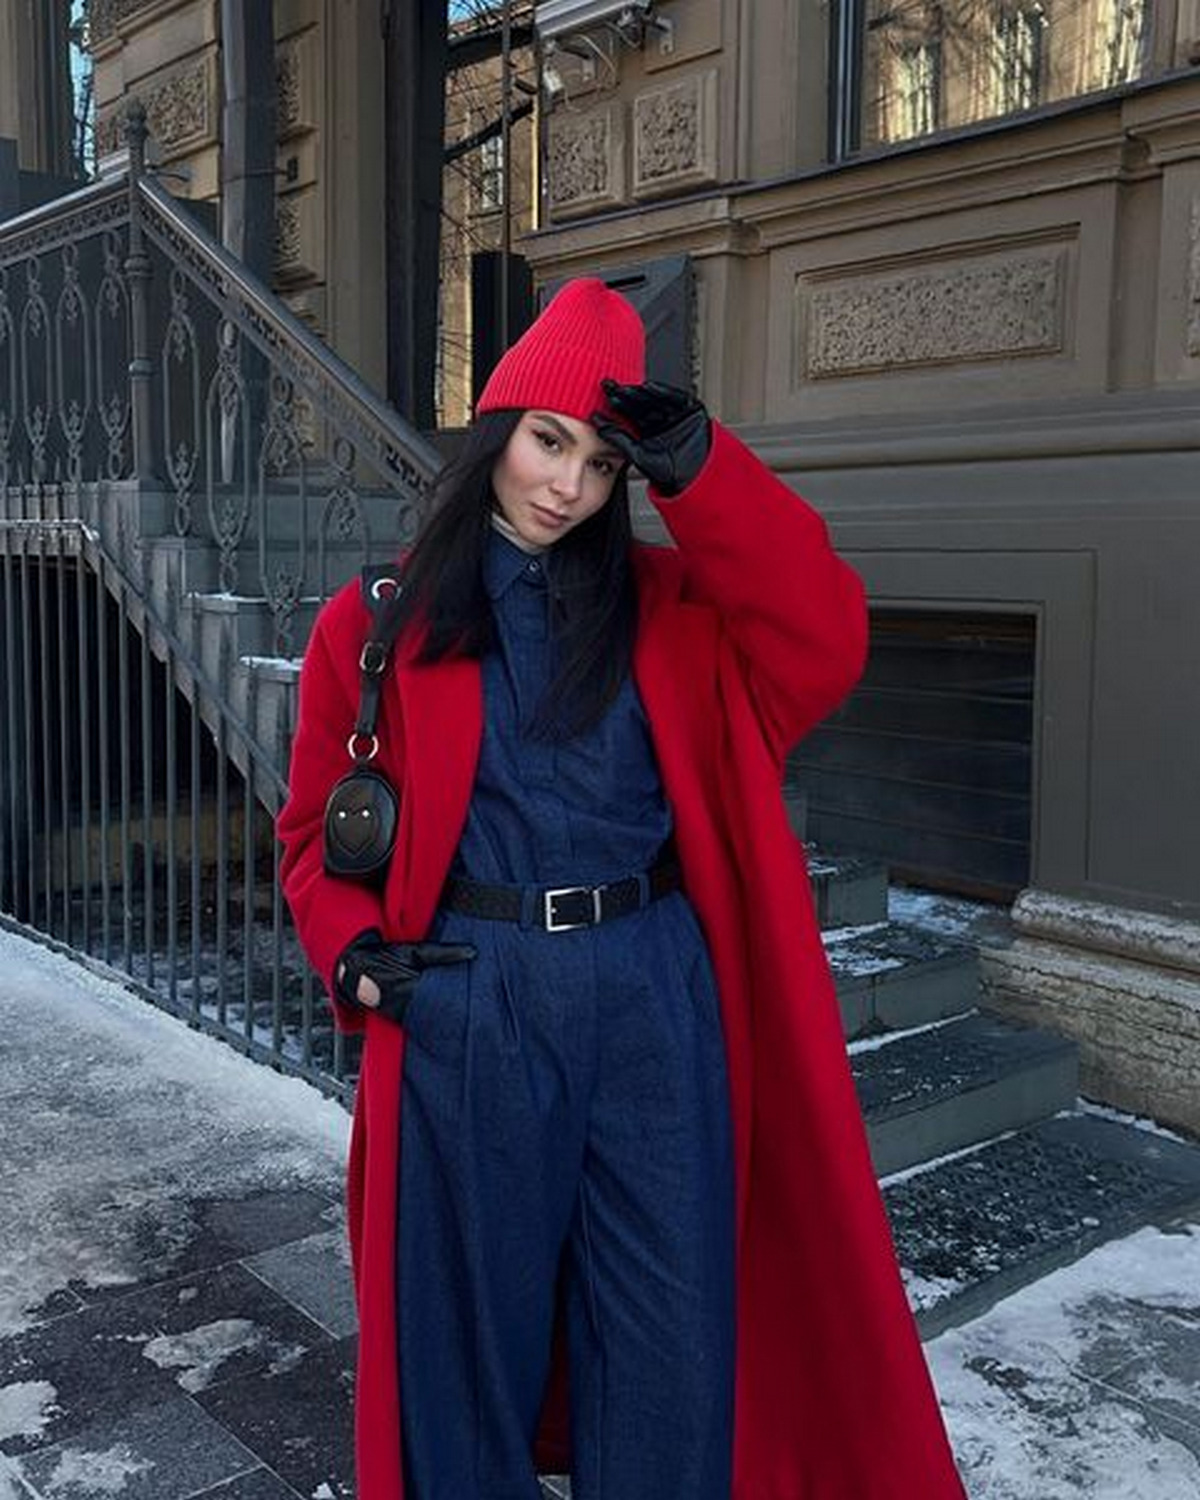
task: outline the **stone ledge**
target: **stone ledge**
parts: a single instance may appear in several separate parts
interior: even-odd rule
[[[1011,915],[1018,934],[1056,941],[1094,953],[1098,951],[1152,965],[1181,970],[1200,977],[1200,922],[1172,915],[1137,911],[1030,888],[1019,894]]]
[[[1080,1090],[1088,1096],[1200,1136],[1200,973],[1186,971],[1176,963],[1152,962],[1107,951],[1086,941],[1083,927],[1071,926],[1072,943],[1029,932],[1004,948],[984,950],[981,955],[982,999],[988,1008],[1022,1022],[1046,1026],[1080,1044]],[[1121,913],[1130,933],[1113,932],[1114,909],[1109,908],[1096,938],[1124,941],[1127,949],[1148,956],[1163,949],[1144,929],[1140,940],[1132,936],[1142,914]],[[1180,948],[1173,942],[1165,950],[1179,957]]]

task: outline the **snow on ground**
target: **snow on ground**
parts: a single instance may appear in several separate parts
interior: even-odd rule
[[[28,1438],[39,1436],[56,1410],[57,1390],[47,1381],[35,1380],[15,1382],[0,1388],[0,1441],[19,1436]]]
[[[17,1332],[46,1299],[73,1282],[90,1287],[125,1284],[146,1274],[146,1236],[164,1262],[192,1238],[194,1202],[296,1187],[339,1196],[350,1122],[343,1108],[300,1080],[285,1078],[157,1010],[119,985],[8,930],[0,929],[0,1333]]]
[[[1197,1500],[1200,1486],[1200,1227],[1174,1232],[1147,1229],[1100,1248],[1078,1262],[1009,1297],[978,1320],[944,1334],[925,1347],[970,1500]]]
[[[141,1353],[161,1368],[179,1372],[176,1377],[180,1386],[192,1395],[204,1390],[220,1376],[222,1365],[237,1354],[260,1349],[266,1343],[274,1368],[279,1368],[298,1359],[303,1352],[300,1345],[282,1345],[249,1319],[221,1319],[198,1327],[180,1335],[161,1334],[149,1339]]]

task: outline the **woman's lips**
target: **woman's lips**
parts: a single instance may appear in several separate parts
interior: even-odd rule
[[[535,504],[533,509],[538,519],[544,524],[556,528],[563,526],[567,519],[566,514],[562,515]]]

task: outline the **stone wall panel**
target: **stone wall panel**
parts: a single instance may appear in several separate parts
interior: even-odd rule
[[[580,115],[559,112],[551,117],[548,143],[546,176],[551,212],[557,217],[619,205],[625,197],[624,142],[624,117],[618,104],[609,104]]]
[[[633,102],[633,190],[635,197],[644,198],[711,183],[716,179],[717,71],[712,69],[666,86],[642,92]]]
[[[1061,353],[1064,347],[1067,247],[1048,245],[1016,251],[961,257],[954,262],[924,263],[876,273],[829,277],[800,275],[797,279],[798,372],[803,379],[816,380],[926,366]]]

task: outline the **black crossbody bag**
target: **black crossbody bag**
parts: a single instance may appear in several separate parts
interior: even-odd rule
[[[395,789],[383,774],[371,767],[380,749],[376,729],[383,680],[395,634],[393,605],[403,588],[393,565],[364,567],[361,574],[362,597],[372,616],[372,627],[360,656],[360,698],[357,720],[346,747],[353,766],[333,786],[325,807],[323,831],[323,861],[326,874],[367,884],[383,883],[394,847],[399,816],[399,799]]]

